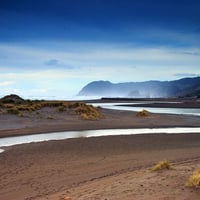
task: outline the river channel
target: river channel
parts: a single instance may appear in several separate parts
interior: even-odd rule
[[[96,130],[74,131],[56,132],[52,133],[38,134],[23,136],[19,136],[3,138],[0,138],[0,153],[4,152],[3,147],[6,147],[21,144],[36,142],[48,141],[53,140],[60,140],[72,138],[85,137],[95,137],[99,136],[118,135],[142,134],[161,133],[171,134],[176,133],[200,133],[200,127],[195,128],[189,127],[176,127],[174,128],[148,128],[126,129],[118,129]],[[96,106],[100,106],[104,108],[111,109],[124,110],[135,111],[139,111],[143,109],[146,109],[151,112],[159,113],[180,114],[195,115],[200,116],[200,109],[170,108],[146,108],[140,107],[120,106],[119,103],[108,103],[102,104],[93,104]]]

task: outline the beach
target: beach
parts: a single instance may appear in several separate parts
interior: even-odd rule
[[[103,137],[85,138],[70,139],[61,141],[53,141],[29,144],[20,145],[13,147],[7,147],[6,151],[0,155],[0,170],[1,174],[0,195],[0,199],[8,200],[13,199],[63,199],[68,196],[72,199],[166,199],[167,196],[171,199],[199,199],[199,190],[189,188],[185,186],[187,180],[200,163],[199,149],[200,145],[200,134],[152,134],[150,135],[110,136]],[[170,170],[159,172],[149,172],[150,168],[159,161],[165,159],[167,159],[174,164],[175,170]]]
[[[5,200],[23,200],[40,199],[62,200],[108,199],[125,199],[130,200],[134,199],[145,200],[161,199],[163,200],[170,199],[187,200],[191,199],[198,200],[200,193],[199,189],[187,187],[186,183],[188,179],[196,169],[200,167],[200,134],[196,133],[174,134],[166,134],[159,134],[122,135],[114,136],[107,136],[86,138],[82,137],[57,141],[40,142],[6,147],[4,152],[0,154],[0,199]],[[26,114],[26,117],[20,117],[13,115],[1,115],[1,123],[0,137],[59,131],[78,130],[136,128],[177,127],[198,127],[200,121],[198,116],[193,116],[162,114],[151,114],[145,117],[137,117],[136,112],[102,109],[103,118],[99,120],[83,120],[72,113],[69,116],[64,113],[57,113],[52,109],[46,108],[40,112],[41,118],[36,117],[38,114]],[[158,162],[166,159],[173,164],[173,170],[163,170],[156,172],[151,172],[150,169]],[[46,115],[52,115],[54,119],[47,119]]]

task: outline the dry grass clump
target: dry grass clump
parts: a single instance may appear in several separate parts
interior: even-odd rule
[[[2,104],[2,106],[0,107],[7,109],[11,108],[15,105],[11,104],[9,104],[5,103],[7,104]]]
[[[190,176],[188,181],[186,185],[190,187],[192,187],[199,188],[200,186],[200,169],[199,169],[195,171],[192,176]]]
[[[47,119],[53,119],[55,118],[51,115],[49,115],[48,114]]]
[[[97,120],[103,117],[101,113],[98,108],[91,106],[93,105],[87,105],[82,103],[81,102],[77,108],[75,108],[75,112],[80,115],[82,119],[87,120]]]
[[[86,105],[84,103],[80,102],[69,102],[66,104],[67,108],[72,109],[74,109],[81,106]]]
[[[16,112],[12,112],[12,110],[24,111],[31,112],[39,110],[45,107],[54,107],[52,108],[57,107],[67,107],[65,103],[64,102],[52,101],[35,101],[27,100],[22,103],[18,104],[12,103],[4,103],[6,104],[2,103],[1,106],[2,108],[6,108],[8,111],[8,113],[16,114],[14,113],[19,114]]]
[[[8,108],[6,111],[7,113],[12,114],[19,115],[20,113],[17,107],[11,107],[13,108]]]
[[[172,169],[173,169],[172,165],[169,161],[165,160],[163,160],[158,163],[153,167],[152,167],[151,171],[153,172],[165,169],[169,169],[167,170]]]
[[[138,117],[146,117],[150,115],[150,114],[151,113],[146,110],[141,110],[143,111],[139,111],[136,115]]]
[[[20,111],[25,111],[30,112],[38,110],[39,110],[43,107],[41,105],[37,103],[37,104],[30,103],[26,104],[28,103],[23,103],[18,105],[12,104],[4,104],[4,108],[9,109],[14,109],[14,108]]]
[[[61,106],[59,106],[57,110],[59,112],[63,112],[67,110],[67,106],[63,105]]]
[[[39,105],[35,104],[36,105],[26,104],[21,104],[23,105],[18,105],[17,108],[21,111],[25,111],[30,112],[41,109],[41,107]]]
[[[19,113],[18,116],[20,117],[24,117],[24,114],[23,113]]]
[[[42,101],[44,102],[40,102],[41,107],[57,107],[65,105],[64,104],[64,102],[60,101]]]

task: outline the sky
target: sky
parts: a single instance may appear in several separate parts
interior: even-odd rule
[[[122,82],[132,82],[152,80],[174,80],[186,77],[200,76],[200,0],[0,0],[0,97],[12,93],[28,98],[40,97],[43,98],[64,98],[76,95],[80,91],[82,87],[92,81],[101,80],[107,80],[115,83]]]

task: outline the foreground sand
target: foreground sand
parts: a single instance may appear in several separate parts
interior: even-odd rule
[[[152,134],[150,135],[108,136],[104,137],[71,139],[60,141],[54,141],[21,145],[7,148],[5,152],[0,155],[0,199],[4,200],[41,199],[50,199],[54,200],[67,199],[114,199],[174,199],[192,199],[196,200],[199,199],[200,191],[197,189],[192,189],[185,186],[186,181],[196,167],[200,167],[200,134]],[[148,171],[152,165],[163,159],[167,159],[174,163],[175,170],[165,171],[152,173]]]

